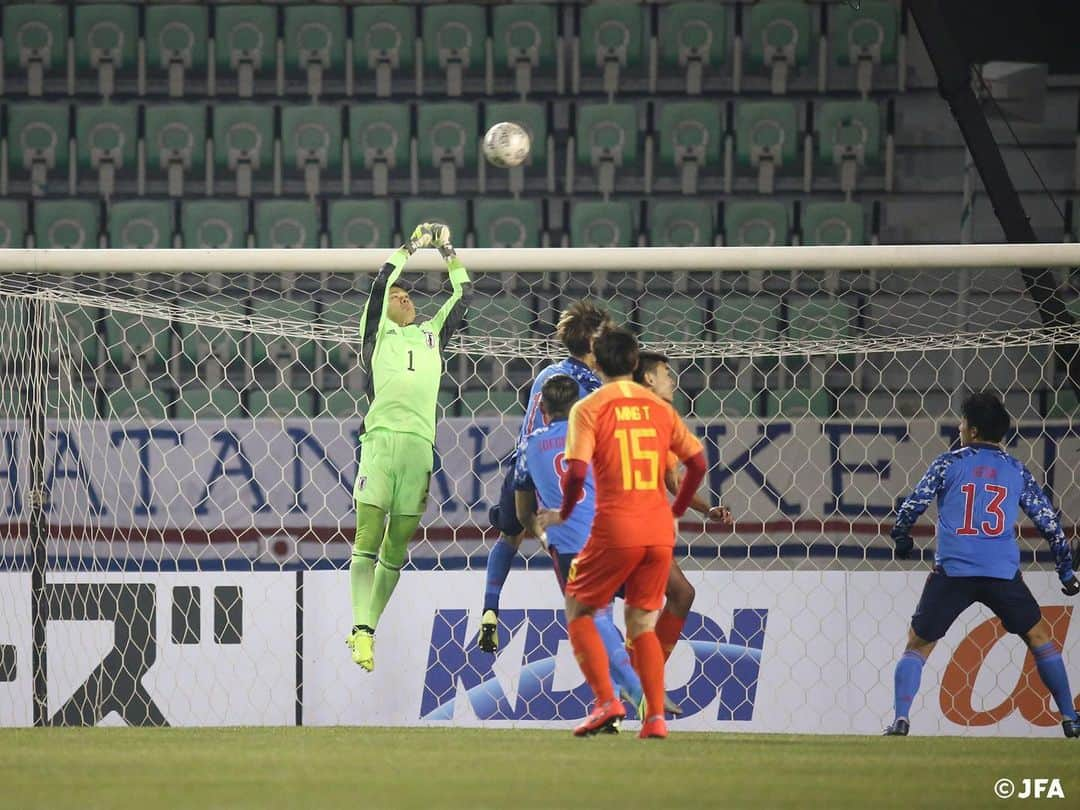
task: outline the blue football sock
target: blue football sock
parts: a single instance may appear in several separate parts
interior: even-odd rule
[[[924,656],[913,650],[908,650],[903,653],[896,666],[894,676],[895,704],[895,719],[909,719],[910,708],[920,685],[922,670],[925,663]]]
[[[485,594],[483,611],[491,610],[498,611],[500,594],[517,551],[505,538],[500,537],[491,550],[487,561]]]
[[[640,680],[630,661],[623,637],[613,621],[612,606],[608,606],[594,613],[594,623],[608,654],[610,674],[617,691],[624,690],[629,694],[631,702],[635,704],[641,700],[642,688]]]
[[[1052,695],[1058,707],[1059,711],[1065,719],[1074,720],[1078,718],[1072,700],[1072,693],[1069,685],[1067,672],[1060,651],[1054,642],[1050,641],[1039,647],[1032,648],[1038,672],[1042,680]]]

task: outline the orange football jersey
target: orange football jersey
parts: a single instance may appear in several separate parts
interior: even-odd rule
[[[596,511],[590,539],[612,546],[674,545],[673,515],[664,484],[669,451],[685,461],[703,450],[701,444],[670,405],[643,386],[630,381],[619,381],[606,384],[575,404],[570,412],[565,459],[592,463],[596,487]]]

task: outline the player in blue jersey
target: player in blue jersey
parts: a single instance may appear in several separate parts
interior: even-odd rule
[[[478,645],[485,652],[496,652],[499,645],[497,622],[500,594],[523,536],[524,529],[516,517],[514,486],[514,469],[521,446],[527,436],[545,423],[540,409],[541,389],[546,381],[555,375],[567,375],[577,383],[580,396],[584,396],[600,387],[600,381],[593,370],[595,362],[592,351],[593,339],[610,321],[608,312],[588,300],[572,303],[561,315],[556,327],[556,337],[566,349],[569,356],[542,369],[531,386],[528,403],[515,448],[509,460],[510,468],[502,485],[499,504],[491,509],[489,516],[491,525],[499,530],[500,536],[489,554],[487,563],[485,594]]]
[[[1040,676],[1059,708],[1065,737],[1080,737],[1080,727],[1061,653],[1035,599],[1020,575],[1016,525],[1022,509],[1050,544],[1063,593],[1072,597],[1080,592],[1080,584],[1074,572],[1074,561],[1054,507],[1024,465],[1005,451],[1001,443],[1011,427],[1009,416],[998,396],[987,392],[970,395],[961,406],[960,449],[939,456],[900,508],[892,533],[897,558],[907,558],[914,548],[909,529],[935,498],[938,506],[935,562],[911,621],[906,648],[895,669],[895,717],[885,736],[906,736],[909,731],[909,713],[927,657],[958,616],[973,603],[981,602],[997,615],[1008,632],[1020,635],[1031,650]]]
[[[585,545],[591,531],[595,512],[595,486],[591,470],[587,475],[583,492],[571,517],[564,523],[541,529],[535,522],[538,508],[554,508],[562,503],[564,481],[568,468],[564,459],[570,407],[580,398],[579,384],[569,376],[560,374],[549,377],[542,385],[540,405],[546,424],[529,434],[519,449],[514,472],[515,503],[516,517],[527,533],[537,537],[545,544],[552,560],[560,590],[564,590],[573,560]],[[611,678],[618,692],[635,706],[643,699],[641,682],[630,661],[623,637],[614,623],[611,604],[595,613],[594,620],[608,655]]]

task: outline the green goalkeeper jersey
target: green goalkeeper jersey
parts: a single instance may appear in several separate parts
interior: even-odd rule
[[[466,292],[469,279],[468,272],[455,255],[449,261],[449,274],[453,289],[452,295],[431,319],[401,327],[386,316],[390,288],[401,274],[409,255],[403,247],[395,252],[379,270],[361,318],[360,329],[362,342],[361,361],[365,371],[369,408],[363,422],[362,433],[379,429],[414,434],[434,444],[437,401],[443,367],[442,353],[453,334],[462,324],[468,304]]]

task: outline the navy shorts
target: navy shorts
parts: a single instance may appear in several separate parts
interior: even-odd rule
[[[555,573],[559,586],[561,592],[565,592],[565,588],[569,573],[573,560],[577,557],[577,553],[563,553],[558,551],[554,548],[549,546],[548,552],[552,560]]]
[[[501,489],[499,503],[489,509],[489,523],[504,536],[510,537],[519,535],[525,530],[517,519],[516,514],[514,479],[514,474],[512,469],[504,478]]]
[[[911,626],[917,636],[926,641],[936,641],[942,638],[959,615],[976,601],[985,605],[1000,619],[1008,632],[1021,635],[1032,629],[1041,617],[1040,607],[1019,573],[1011,580],[983,577],[949,577],[938,566],[927,578],[918,606],[912,617]]]

